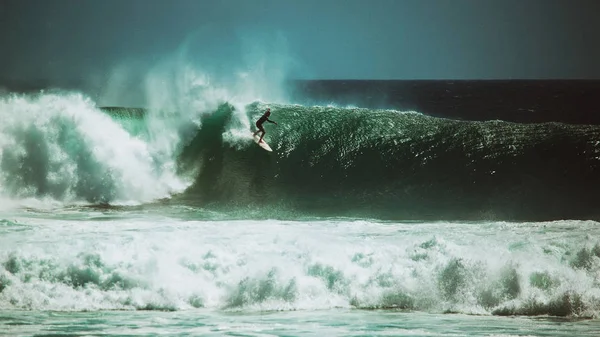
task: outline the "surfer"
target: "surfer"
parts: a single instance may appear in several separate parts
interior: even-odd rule
[[[258,129],[257,131],[253,133],[253,136],[256,136],[259,132],[263,132],[259,140],[259,144],[263,142],[263,138],[266,133],[264,129],[262,124],[266,121],[267,121],[276,125],[278,124],[274,121],[268,119],[271,113],[269,108],[267,108],[266,112],[257,120],[256,125]]]

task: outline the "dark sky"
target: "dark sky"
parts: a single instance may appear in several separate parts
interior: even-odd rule
[[[413,79],[600,78],[600,0],[261,0],[36,0],[1,0],[0,5],[0,78],[11,79],[79,80],[107,73],[125,65],[142,69],[170,55],[185,53],[189,59],[217,71],[226,72],[240,63],[250,64],[267,58],[285,68],[291,77],[313,79]]]

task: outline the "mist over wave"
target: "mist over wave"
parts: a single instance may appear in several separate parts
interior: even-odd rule
[[[181,193],[195,180],[196,170],[178,171],[179,157],[185,145],[195,137],[204,117],[212,114],[225,102],[235,107],[229,117],[227,138],[234,143],[247,138],[251,122],[246,115],[244,105],[257,99],[283,100],[285,88],[280,85],[284,78],[287,60],[281,39],[276,37],[270,40],[274,50],[266,57],[264,45],[257,45],[251,40],[236,43],[242,45],[237,56],[225,61],[220,49],[211,51],[208,47],[192,52],[194,40],[189,40],[177,50],[152,63],[136,62],[125,62],[115,67],[106,79],[98,79],[102,86],[94,95],[55,89],[26,94],[4,92],[0,98],[0,113],[3,123],[0,127],[0,197],[7,201],[2,206],[26,204],[35,207],[46,205],[77,204],[139,204],[170,197]],[[98,109],[99,105],[109,103],[113,106],[119,102],[135,102],[145,108],[140,110]]]

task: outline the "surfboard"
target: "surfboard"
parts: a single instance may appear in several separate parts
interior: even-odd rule
[[[254,137],[254,142],[260,146],[262,148],[267,151],[271,152],[273,151],[269,145],[268,145],[264,139],[263,140],[260,144],[259,142],[260,136],[256,135]]]

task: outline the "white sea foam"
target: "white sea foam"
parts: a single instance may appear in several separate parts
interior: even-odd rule
[[[0,125],[0,188],[3,198],[12,200],[34,198],[39,200],[50,199],[56,202],[143,202],[165,197],[174,192],[182,191],[187,184],[175,175],[172,162],[168,160],[156,161],[156,147],[130,135],[117,123],[97,108],[93,102],[80,94],[42,94],[35,95],[11,95],[0,98],[0,113],[2,121]]]
[[[251,145],[252,117],[245,110],[247,104],[258,100],[273,101],[285,100],[284,83],[289,62],[283,39],[261,39],[274,42],[258,45],[255,39],[247,39],[240,42],[240,57],[228,61],[228,71],[223,72],[223,65],[215,66],[217,60],[192,54],[185,44],[173,54],[145,67],[122,64],[117,66],[105,85],[105,95],[100,95],[99,103],[116,107],[121,102],[130,102],[131,91],[121,89],[132,85],[142,91],[141,105],[147,109],[143,121],[144,135],[133,135],[99,109],[96,102],[83,94],[67,92],[40,93],[33,95],[17,95],[5,93],[0,97],[0,196],[4,201],[0,209],[16,205],[26,206],[24,200],[37,200],[45,209],[48,203],[71,204],[80,202],[122,204],[142,203],[180,193],[192,183],[193,179],[176,175],[177,158],[181,150],[194,136],[201,125],[203,116],[214,113],[223,104],[227,103],[235,108],[223,131],[223,141],[230,146],[239,148]],[[278,50],[267,55],[264,50]]]
[[[543,227],[497,223],[481,224],[432,223],[403,224],[362,221],[180,221],[162,217],[141,219],[73,222],[53,220],[19,219],[2,227],[0,261],[0,309],[77,310],[114,309],[145,309],[176,310],[202,307],[214,310],[308,310],[334,308],[396,308],[434,312],[460,312],[469,314],[566,315],[594,316],[600,308],[597,280],[600,259],[592,254],[587,261],[581,261],[582,251],[589,253],[596,243],[592,238],[582,239],[586,230],[597,231],[597,223],[586,222],[548,223]],[[565,226],[582,235],[563,234]]]

